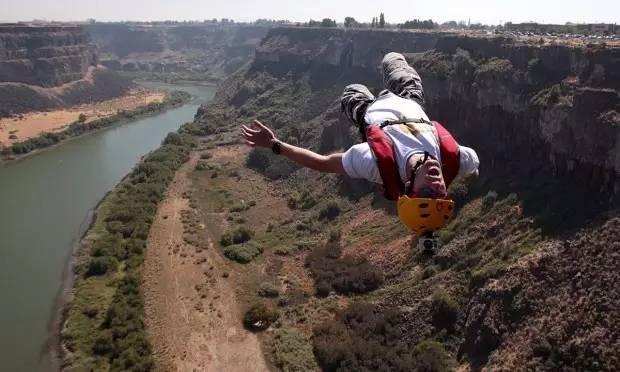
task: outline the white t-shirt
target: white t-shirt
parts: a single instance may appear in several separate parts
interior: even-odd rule
[[[416,131],[415,136],[408,131],[401,131],[399,124],[383,128],[393,141],[399,173],[403,182],[407,182],[406,167],[408,159],[413,155],[427,152],[436,159],[441,162],[440,150],[436,133],[434,126],[424,123],[414,124]],[[390,92],[380,97],[368,107],[365,117],[366,122],[371,125],[381,124],[387,120],[392,121],[399,121],[405,119],[420,119],[429,120],[422,108],[418,103],[412,100],[402,98]],[[347,175],[352,178],[363,178],[375,183],[382,183],[375,157],[367,143],[362,143],[352,147],[344,153],[342,163]],[[475,172],[479,165],[479,160],[475,150],[460,145],[460,165],[457,177],[467,176]]]

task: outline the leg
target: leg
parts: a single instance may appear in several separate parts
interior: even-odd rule
[[[341,97],[341,109],[352,122],[359,128],[363,141],[366,141],[365,132],[366,124],[364,120],[364,116],[367,108],[375,99],[374,95],[369,90],[366,86],[359,84],[353,84],[346,87]]]
[[[386,88],[393,93],[401,97],[414,100],[423,106],[425,102],[424,93],[421,79],[415,69],[409,65],[402,54],[392,52],[385,55],[382,63],[383,77]]]

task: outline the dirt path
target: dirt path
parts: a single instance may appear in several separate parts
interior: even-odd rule
[[[144,270],[144,282],[145,308],[147,328],[154,352],[157,371],[268,371],[258,338],[244,329],[241,323],[241,313],[232,288],[223,274],[226,264],[211,242],[206,250],[197,249],[185,242],[182,216],[193,213],[188,200],[182,196],[190,185],[188,174],[194,167],[198,159],[195,155],[177,173],[167,192],[167,197],[161,204],[150,232]]]

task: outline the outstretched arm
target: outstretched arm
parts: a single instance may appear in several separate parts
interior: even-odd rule
[[[252,128],[242,125],[241,131],[247,145],[254,147],[261,147],[271,149],[275,142],[280,142],[281,155],[286,157],[299,165],[322,172],[330,173],[345,174],[342,164],[342,153],[336,153],[325,156],[303,148],[291,145],[278,140],[272,130],[257,120],[255,120],[253,124]]]

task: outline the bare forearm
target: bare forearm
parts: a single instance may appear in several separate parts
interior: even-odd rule
[[[278,141],[277,138],[272,130],[257,120],[255,120],[252,128],[242,125],[241,132],[247,145],[254,147],[272,148],[277,143],[279,143],[281,156],[286,157],[299,165],[323,172],[345,174],[345,171],[342,164],[342,153],[331,154],[327,156],[321,155],[309,150]]]
[[[341,164],[341,154],[336,154],[325,156],[306,149],[282,142],[280,141],[281,155],[300,165],[317,171],[342,174],[344,171]]]

